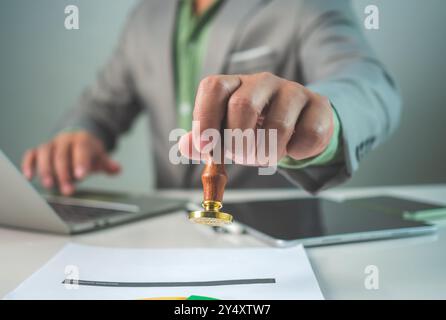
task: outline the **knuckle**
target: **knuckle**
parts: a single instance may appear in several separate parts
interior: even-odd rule
[[[271,119],[273,120],[269,120],[269,125],[267,126],[271,128],[277,130],[278,134],[285,134],[293,130],[294,129],[294,125],[290,123],[290,121],[283,120],[279,119]]]
[[[250,97],[242,96],[240,96],[236,94],[235,94],[233,95],[232,95],[228,103],[228,111],[232,113],[247,113],[259,115],[256,107],[253,101]]]
[[[330,101],[328,97],[319,95],[320,104],[324,106],[329,106],[331,105]]]
[[[52,142],[48,142],[48,143],[41,144],[36,150],[36,154],[38,158],[44,158],[44,159],[48,157],[53,148],[53,144]]]
[[[267,80],[277,78],[275,75],[270,72],[266,71],[262,71],[264,72],[261,72],[257,74],[256,73],[256,77],[263,80]]]
[[[313,101],[316,106],[323,107],[330,106],[331,104],[329,98],[316,93],[313,93],[312,98]]]
[[[75,133],[70,137],[73,139],[79,141],[83,141],[87,142],[91,141],[93,136],[88,132],[86,131],[80,131]]]
[[[199,86],[198,90],[201,92],[218,92],[225,91],[226,87],[223,79],[217,75],[210,75],[212,76],[208,76],[201,80]]]
[[[92,141],[87,137],[89,136],[82,135],[78,135],[73,141],[73,145],[77,148],[84,152],[89,149],[92,145]]]
[[[50,145],[52,144],[49,141],[48,143],[44,143],[38,146],[37,148],[37,152],[42,152],[48,150]]]
[[[282,86],[283,88],[295,91],[301,91],[304,87],[300,84],[297,82],[286,80],[285,79],[282,83]]]
[[[82,134],[79,132],[64,132],[59,134],[52,140],[54,144],[59,146],[62,145],[70,144],[77,139],[82,138]]]
[[[72,135],[72,133],[68,132],[64,132],[57,134],[53,139],[52,141],[57,142],[55,143],[64,141]]]
[[[289,81],[287,81],[287,82],[284,86],[285,90],[290,93],[291,97],[292,100],[296,101],[301,104],[305,104],[308,100],[308,95],[306,91],[303,86],[297,83]]]
[[[310,146],[317,150],[324,149],[328,141],[329,131],[327,127],[323,125],[319,124],[314,124],[307,126],[304,128],[302,140],[303,138],[308,146]]]

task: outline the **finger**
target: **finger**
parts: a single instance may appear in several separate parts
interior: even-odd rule
[[[37,153],[35,149],[29,149],[24,155],[22,161],[22,171],[25,176],[29,181],[33,178],[35,166],[36,164],[36,157]]]
[[[333,117],[333,111],[328,99],[318,96],[315,98],[310,100],[308,104],[303,110],[298,120],[294,133],[287,146],[287,154],[294,159],[299,160],[313,157],[318,155],[323,152],[328,145],[334,130]]]
[[[270,157],[274,156],[276,161],[287,155],[287,145],[293,134],[299,115],[308,101],[307,95],[301,85],[290,83],[283,86],[277,93],[271,102],[270,106],[263,122],[263,129],[265,129],[265,140],[263,146],[266,156],[270,158]],[[269,137],[272,137],[270,130],[275,130],[276,134],[275,137],[276,137],[275,141],[270,141]],[[276,154],[266,154],[268,150],[275,150]]]
[[[278,89],[281,81],[278,77],[268,73],[255,74],[257,75],[240,76],[241,84],[235,92],[231,96],[228,103],[228,109],[227,114],[226,127],[230,129],[239,129],[243,130],[250,129],[255,129],[260,116],[272,97]]]
[[[193,142],[197,150],[200,150],[209,142],[205,140],[202,142],[201,137],[203,132],[208,129],[214,129],[220,131],[223,120],[226,114],[227,104],[229,98],[233,92],[237,89],[240,84],[240,77],[233,75],[220,75],[216,76],[211,76],[206,78],[201,81],[196,96],[193,117],[194,122],[192,126]]]
[[[200,161],[201,157],[200,153],[195,147],[192,140],[193,140],[192,133],[193,132],[189,132],[187,133],[181,137],[178,143],[180,153],[185,157],[192,160],[196,160]]]
[[[74,191],[74,187],[72,183],[72,172],[71,163],[72,165],[71,157],[72,153],[70,149],[72,145],[70,140],[64,139],[60,139],[55,145],[53,155],[53,160],[56,176],[58,183],[60,192],[64,195],[71,195]]]
[[[271,100],[276,93],[282,80],[271,74],[267,73],[255,74],[257,75],[240,76],[242,83],[238,89],[232,94],[229,100],[226,122],[226,127],[232,130],[232,141],[225,140],[226,154],[233,159],[236,163],[248,165],[256,165],[256,134],[255,130],[258,124],[262,123],[262,112],[266,110]],[[236,130],[243,136],[242,140],[237,142],[239,135]]]
[[[52,155],[53,147],[52,143],[48,143],[39,147],[37,153],[37,169],[42,185],[46,188],[52,188],[54,184],[53,176],[52,159]]]
[[[87,140],[81,137],[82,138],[75,139],[73,143],[72,149],[73,157],[72,155],[73,163],[74,175],[76,179],[82,179],[88,175],[92,171],[93,156],[93,152],[92,147]]]
[[[101,161],[102,165],[102,170],[106,173],[110,175],[114,175],[119,173],[121,170],[121,165],[117,162],[113,160],[106,155],[104,155]]]

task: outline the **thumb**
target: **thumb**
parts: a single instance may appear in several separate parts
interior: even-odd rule
[[[119,173],[121,170],[121,165],[117,162],[113,160],[109,157],[106,155],[104,155],[102,161],[102,170],[106,173],[110,175],[114,175]]]

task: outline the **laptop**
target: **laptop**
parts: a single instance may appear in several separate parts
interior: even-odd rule
[[[74,197],[66,197],[49,194],[45,195],[39,194],[0,150],[0,225],[63,234],[74,234],[92,231],[168,212],[184,209],[186,204],[186,200],[173,199],[156,196],[136,195],[113,193],[99,193],[80,192]]]

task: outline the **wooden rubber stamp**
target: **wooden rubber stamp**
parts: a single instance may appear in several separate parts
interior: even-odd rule
[[[189,219],[196,223],[214,226],[220,226],[232,223],[233,218],[232,215],[219,211],[223,207],[222,203],[224,191],[227,180],[227,176],[225,168],[224,161],[219,161],[222,163],[216,163],[212,157],[209,157],[203,170],[201,178],[203,186],[203,201],[202,203],[203,211],[194,211],[189,213]]]

